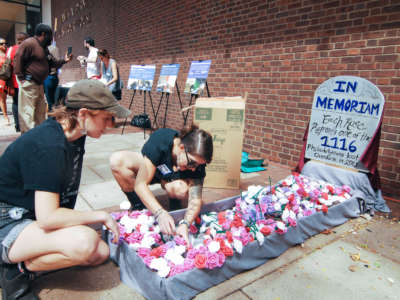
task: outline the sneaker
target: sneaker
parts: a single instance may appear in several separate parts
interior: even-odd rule
[[[125,192],[126,195],[128,199],[132,206],[132,209],[135,210],[141,210],[146,208],[139,197],[136,193],[137,192],[131,191],[133,192]]]
[[[32,273],[28,274],[21,272],[16,264],[2,264],[0,268],[0,283],[2,290],[2,300],[18,300],[16,299],[24,300],[40,300],[30,289],[30,285],[33,280]]]

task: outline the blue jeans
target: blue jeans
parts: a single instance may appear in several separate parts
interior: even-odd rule
[[[43,84],[44,86],[44,90],[49,108],[49,112],[55,104],[55,95],[56,89],[58,85],[59,81],[58,75],[48,75]]]

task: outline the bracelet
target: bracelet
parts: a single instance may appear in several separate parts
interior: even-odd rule
[[[189,229],[190,226],[188,222],[184,219],[183,219],[179,221],[178,225],[180,225],[185,224]]]
[[[157,220],[158,218],[164,210],[165,209],[161,208],[157,210],[154,214],[155,219]]]

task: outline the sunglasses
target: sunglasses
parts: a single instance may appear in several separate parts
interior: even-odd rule
[[[186,163],[187,168],[196,168],[200,165],[197,162],[189,158],[186,148],[185,146],[184,148],[187,161],[187,165]]]
[[[1,42],[0,45],[7,45],[7,43],[5,42]]]

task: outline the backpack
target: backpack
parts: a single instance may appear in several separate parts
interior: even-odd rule
[[[12,63],[11,59],[7,56],[3,56],[5,57],[0,57],[0,80],[8,81],[11,77],[12,73]]]
[[[151,123],[150,119],[148,115],[143,113],[143,114],[136,115],[132,118],[131,122],[131,126],[134,126],[142,128],[151,128]]]

